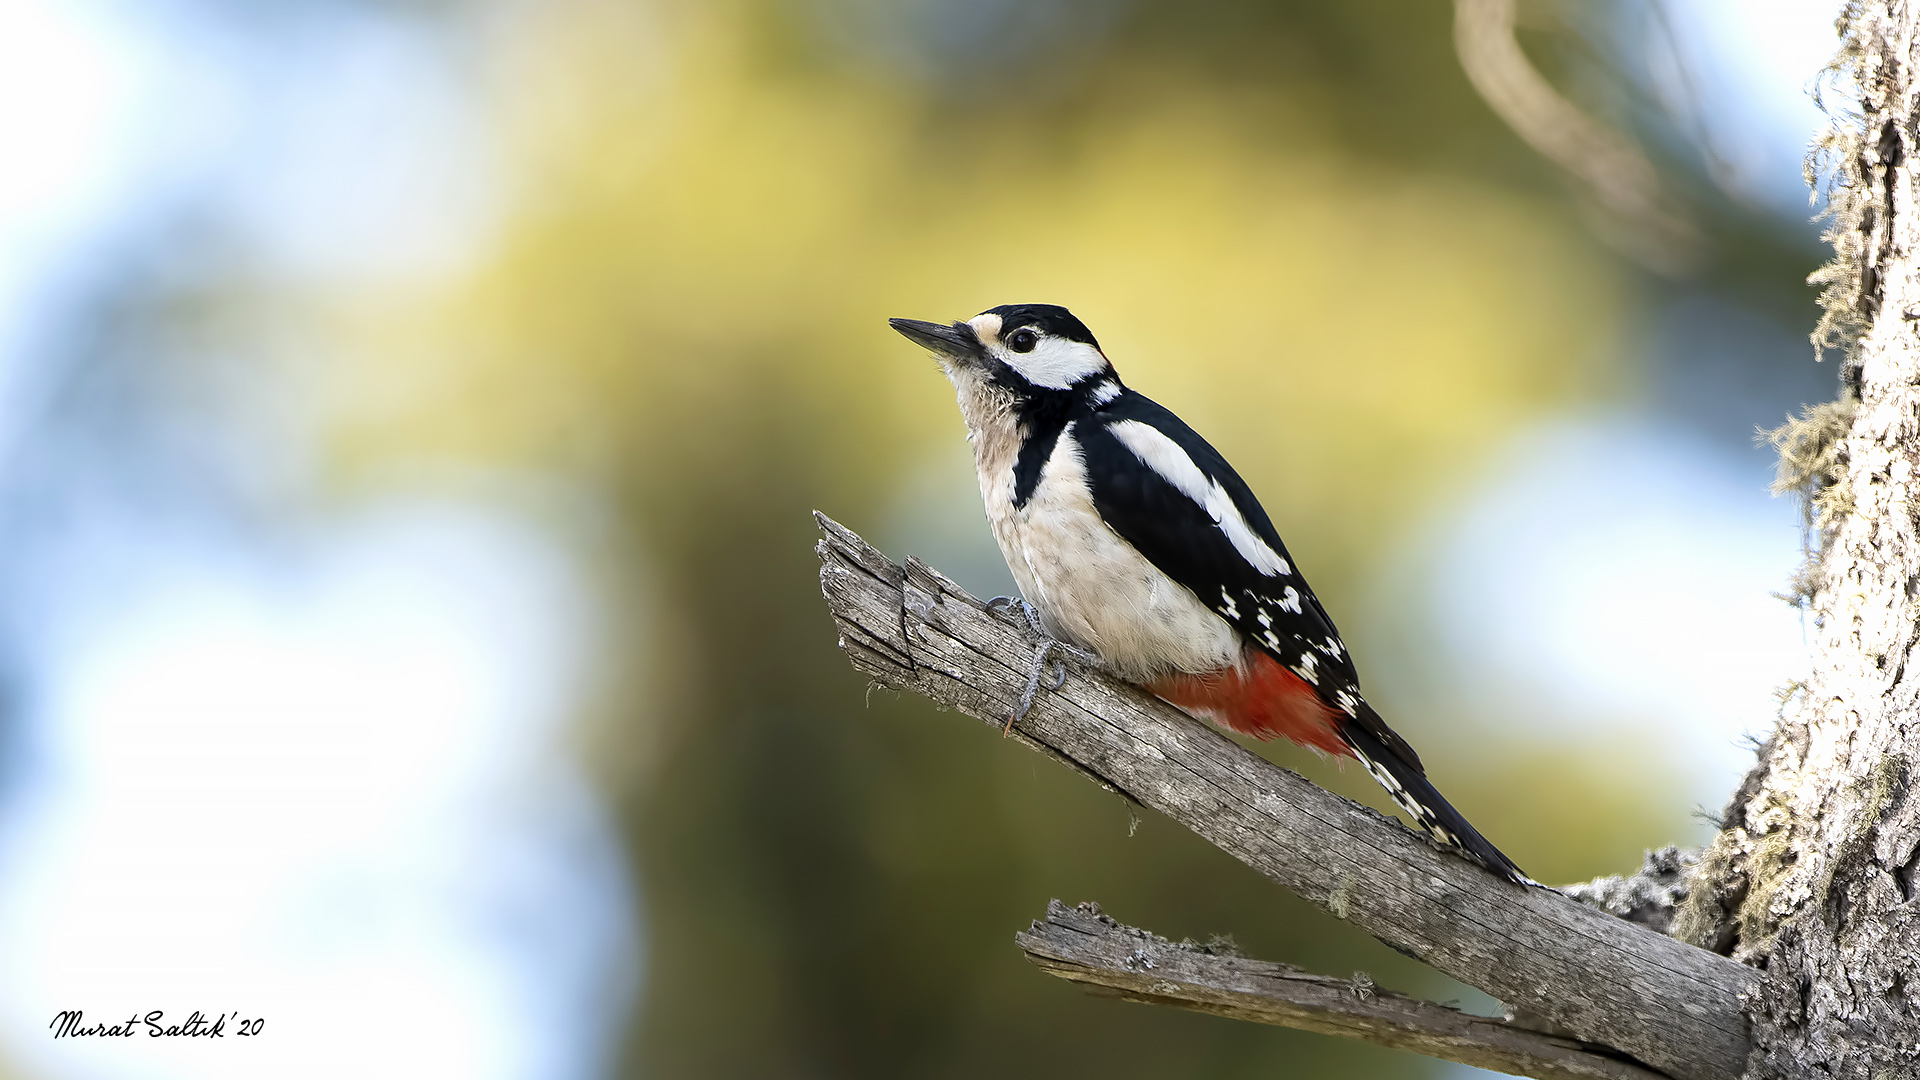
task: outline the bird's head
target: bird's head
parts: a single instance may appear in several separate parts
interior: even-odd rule
[[[966,321],[947,325],[900,318],[890,319],[893,329],[934,353],[942,362],[950,378],[963,393],[973,384],[987,384],[1024,401],[1088,388],[1115,379],[1114,371],[1086,326],[1064,307],[1042,304],[1020,304],[995,307]]]

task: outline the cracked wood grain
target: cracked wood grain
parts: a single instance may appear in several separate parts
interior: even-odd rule
[[[1013,730],[1014,739],[1177,821],[1281,885],[1393,947],[1585,1041],[1611,1047],[1679,1080],[1733,1080],[1741,1074],[1749,1039],[1739,996],[1757,980],[1752,969],[1570,901],[1552,890],[1515,885],[1434,846],[1408,828],[1272,764],[1135,687],[1069,662],[1069,677],[1058,690],[1043,693]],[[917,693],[999,728],[1019,698],[1036,643],[1022,621],[996,614],[936,571],[912,559],[898,567],[850,530],[816,514],[823,533],[821,581],[845,651],[856,668],[882,684]]]
[[[1089,904],[1071,908],[1055,899],[1043,919],[1015,938],[1030,960],[1043,971],[1128,1000],[1352,1038],[1485,1069],[1546,1080],[1662,1080],[1662,1076],[1607,1049],[1380,989],[1360,974],[1348,980],[1312,974],[1284,964],[1255,960],[1191,944],[1175,944],[1149,932],[1120,924]]]

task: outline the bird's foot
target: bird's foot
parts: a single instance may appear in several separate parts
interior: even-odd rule
[[[1003,730],[1003,737],[1009,737],[1014,724],[1029,712],[1037,696],[1050,654],[1063,644],[1050,638],[1044,638],[1032,657],[1026,686],[1015,708],[1008,718]],[[1064,684],[1067,674],[1065,663],[1057,660],[1054,664],[1054,677],[1047,690],[1057,690]]]
[[[1019,596],[1001,595],[989,599],[984,605],[989,612],[1005,617],[1017,611],[1023,616],[1027,624],[1037,636],[1045,637],[1037,611],[1032,605]]]
[[[1001,596],[987,602],[988,609],[1002,615],[1016,609],[1020,611],[1039,644],[1030,662],[1026,686],[1003,729],[1003,737],[1010,736],[1013,725],[1030,711],[1041,688],[1049,657],[1057,653],[1088,666],[1097,666],[1099,658],[1088,652],[1053,638],[1045,631],[1036,609],[1022,598]],[[1056,660],[1053,665],[1052,681],[1045,686],[1047,690],[1058,690],[1065,683],[1068,672],[1064,660]]]

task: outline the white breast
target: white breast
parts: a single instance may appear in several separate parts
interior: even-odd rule
[[[1190,592],[1163,573],[1103,522],[1088,495],[1084,462],[1070,423],[1057,443],[1028,502],[1014,508],[1013,454],[1005,444],[982,456],[983,440],[975,441],[983,498],[992,530],[1017,582],[1053,636],[1095,652],[1122,677],[1144,682],[1173,673],[1213,671],[1239,662],[1242,645],[1238,633]]]

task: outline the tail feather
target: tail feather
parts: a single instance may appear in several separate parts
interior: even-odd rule
[[[1416,756],[1396,752],[1397,746],[1406,746],[1365,703],[1361,703],[1361,716],[1340,725],[1340,734],[1355,755],[1396,802],[1436,839],[1490,870],[1520,884],[1535,883],[1467,821],[1428,780]],[[1380,736],[1383,731],[1392,741]]]

